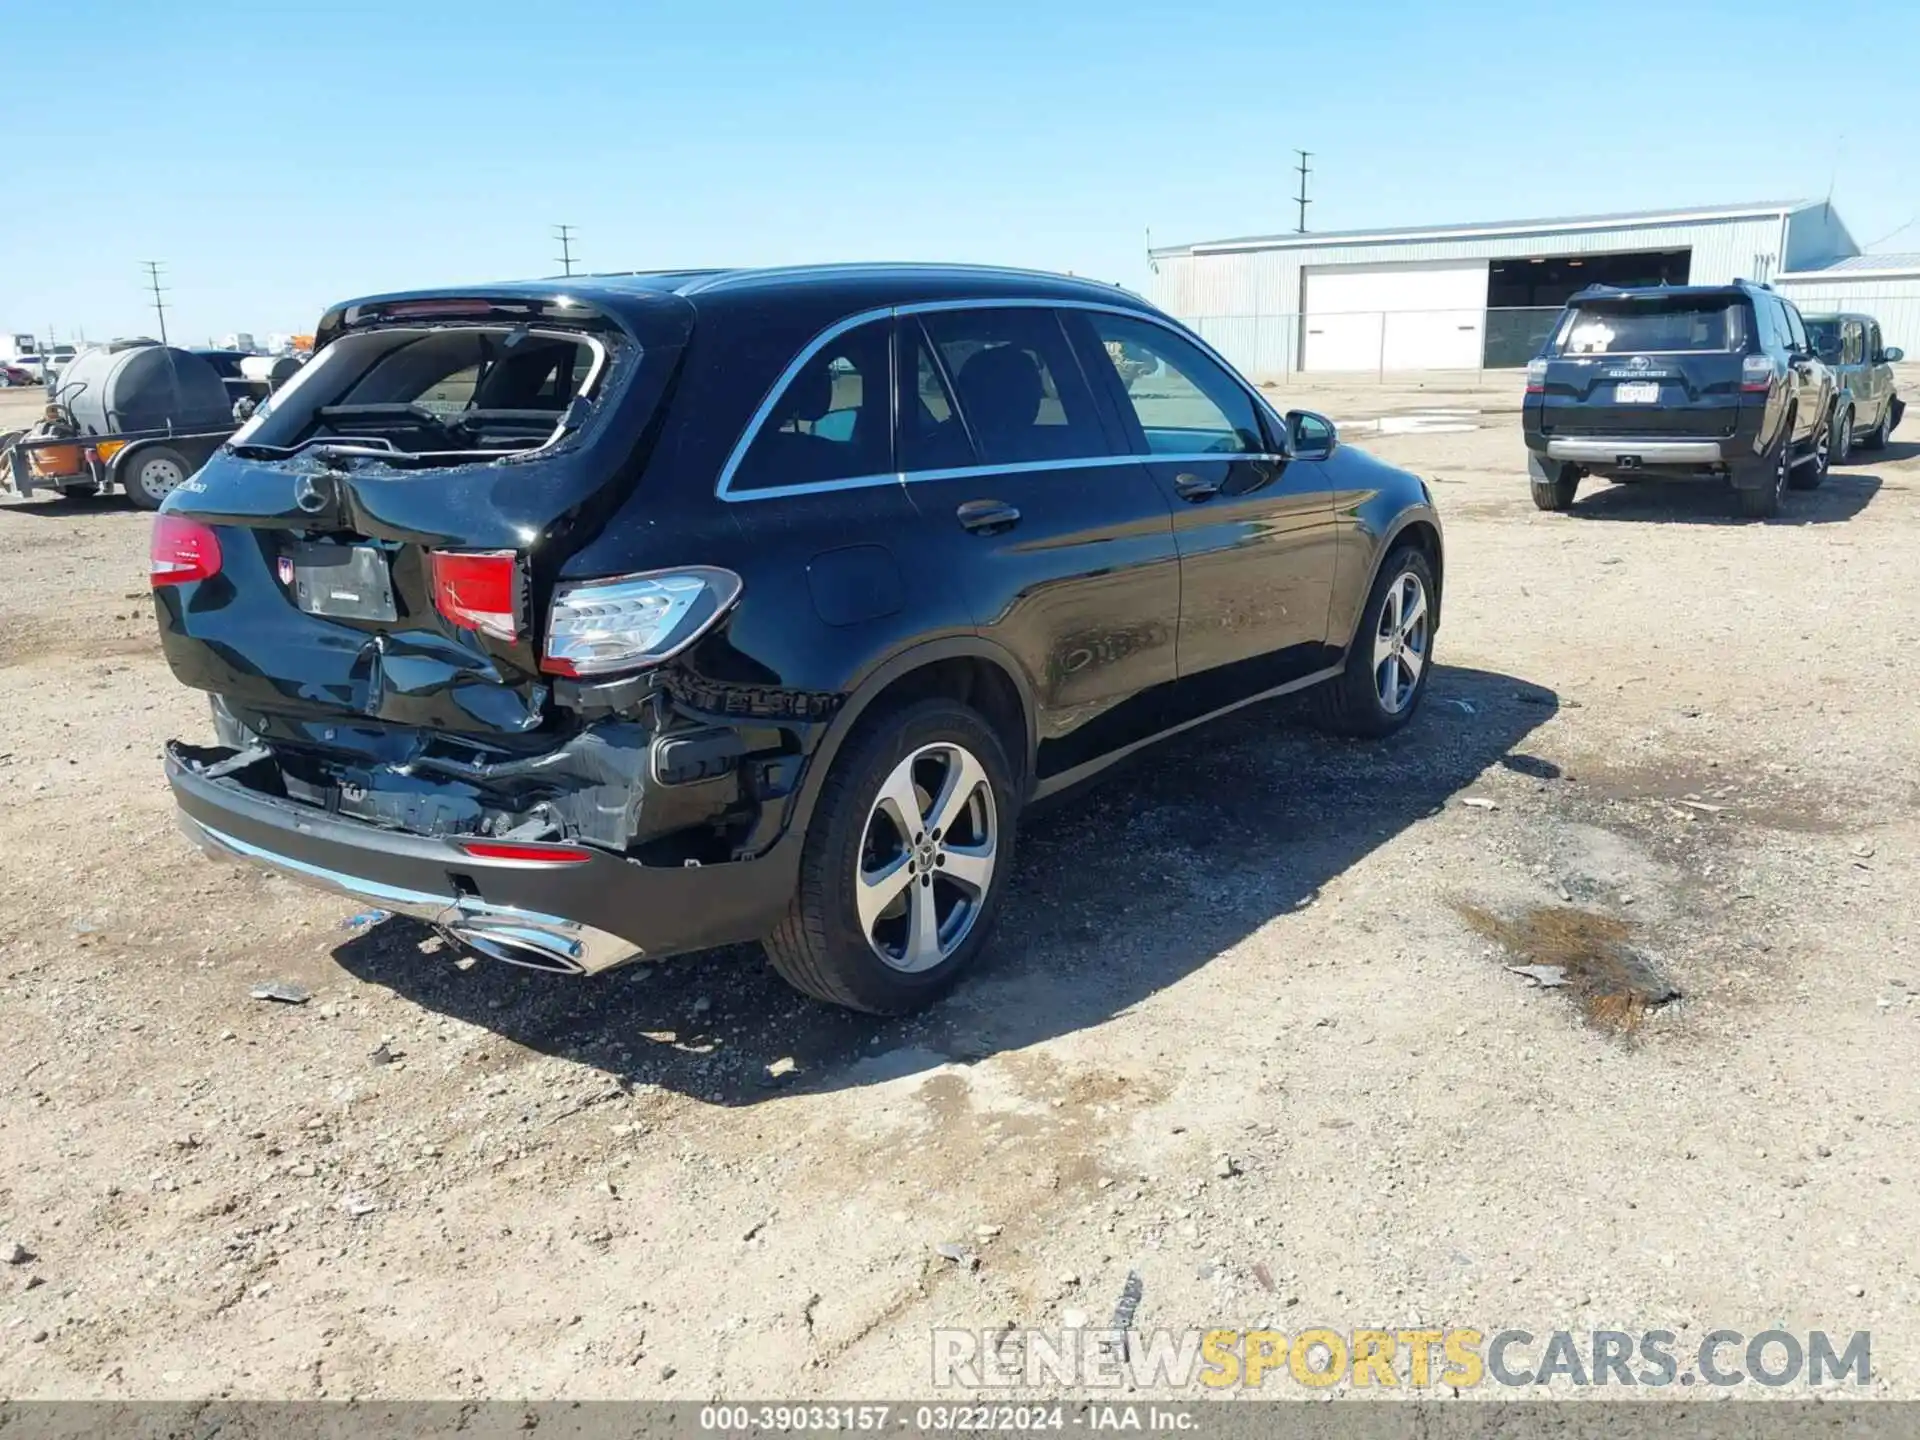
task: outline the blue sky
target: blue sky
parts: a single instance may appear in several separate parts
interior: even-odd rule
[[[10,62],[12,135],[0,148],[0,187],[12,200],[0,236],[0,327],[93,336],[152,331],[138,261],[164,260],[173,338],[309,328],[327,302],[375,290],[557,272],[553,223],[571,222],[587,269],[897,257],[1019,263],[1144,286],[1146,231],[1159,243],[1292,228],[1293,147],[1314,151],[1312,229],[1509,218],[1828,193],[1864,246],[1920,215],[1920,5],[1903,0],[1568,5],[1370,0],[1324,5],[1194,0],[970,0],[948,5],[752,0],[675,4],[500,0],[319,4],[285,0],[13,0],[0,24]],[[44,92],[58,118],[33,118],[35,78],[71,89]],[[1920,250],[1920,223],[1885,243]]]

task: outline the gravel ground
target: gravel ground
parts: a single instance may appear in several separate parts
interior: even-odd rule
[[[1137,1270],[1140,1326],[1611,1328],[1873,1331],[1874,1393],[1920,1399],[1920,1250],[1916,1214],[1920,957],[1914,896],[1919,738],[1903,677],[1919,648],[1920,444],[1861,456],[1770,524],[1739,523],[1716,488],[1593,486],[1571,515],[1538,515],[1527,500],[1514,378],[1301,387],[1281,398],[1336,415],[1347,438],[1436,479],[1451,546],[1439,672],[1419,723],[1381,747],[1328,742],[1273,707],[1182,739],[1032,821],[1009,915],[985,966],[948,1001],[917,1020],[883,1024],[800,1002],[746,949],[573,983],[466,961],[403,921],[356,928],[351,905],[207,864],[175,832],[157,758],[165,737],[207,735],[204,698],[175,684],[158,654],[144,574],[145,517],[119,503],[0,502],[1,849],[14,880],[0,900],[0,1255],[0,1392],[13,1397],[897,1396],[926,1389],[930,1328],[1103,1322]],[[1508,964],[1562,964],[1573,985],[1537,990]],[[311,991],[300,1006],[249,998],[273,979]]]

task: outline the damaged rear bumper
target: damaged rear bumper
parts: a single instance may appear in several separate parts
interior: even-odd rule
[[[588,850],[589,860],[554,865],[471,856],[453,839],[392,830],[251,790],[230,775],[211,779],[178,745],[168,745],[165,767],[187,835],[214,857],[270,870],[301,884],[338,893],[372,906],[422,919],[491,958],[567,973],[595,973],[639,958],[651,959],[760,938],[775,928],[794,890],[798,844],[785,840],[758,858],[694,866],[652,866],[593,847],[568,846],[569,855]]]

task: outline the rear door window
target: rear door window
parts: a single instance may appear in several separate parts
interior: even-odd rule
[[[1796,307],[1787,302],[1779,302],[1787,321],[1792,349],[1804,352],[1810,350],[1811,346],[1801,317]]]
[[[1233,378],[1195,346],[1159,326],[1106,312],[1091,312],[1085,317],[1142,433],[1148,454],[1165,455],[1261,453],[1266,447],[1253,399]]]
[[[1554,342],[1557,353],[1570,356],[1654,352],[1717,352],[1744,349],[1746,308],[1738,298],[1676,299],[1589,302],[1571,307]]]
[[[900,337],[902,358],[912,355],[911,363],[902,364],[905,389],[900,408],[901,469],[911,472],[930,471],[972,466],[980,461],[954,399],[951,381],[934,346],[917,320],[905,321]]]
[[[1090,391],[1055,314],[1044,308],[938,310],[922,317],[923,326],[952,385],[952,397],[981,464],[1033,463],[1108,455],[1118,452],[1102,425]]]
[[[891,320],[874,320],[834,337],[807,359],[781,389],[729,483],[730,491],[745,492],[832,485],[883,476],[893,471],[891,380]]]
[[[1859,321],[1847,321],[1842,323],[1839,362],[1844,365],[1861,365],[1865,359],[1864,328]]]

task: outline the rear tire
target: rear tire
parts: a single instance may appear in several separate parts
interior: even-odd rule
[[[1790,411],[1782,427],[1782,433],[1772,450],[1754,466],[1766,477],[1760,485],[1752,488],[1737,488],[1735,494],[1740,513],[1744,518],[1759,519],[1770,518],[1778,514],[1791,468],[1792,437],[1795,417]]]
[[[774,970],[795,989],[822,1001],[873,1014],[900,1014],[925,1006],[951,987],[987,944],[1011,875],[1019,799],[1003,744],[984,716],[958,701],[934,697],[863,719],[828,773],[805,839],[798,885],[786,917],[763,943]],[[943,808],[939,802],[950,788],[956,792],[955,807]],[[904,825],[895,821],[907,803],[916,809]],[[876,897],[863,913],[862,893]],[[981,879],[977,889],[962,873]]]
[[[1818,488],[1828,476],[1832,462],[1835,415],[1830,411],[1813,436],[1813,455],[1810,460],[1790,469],[1788,483],[1791,488],[1804,491]]]
[[[1874,430],[1861,437],[1859,443],[1862,450],[1879,451],[1885,449],[1890,440],[1891,431],[1895,422],[1894,412],[1895,401],[1890,400],[1883,413],[1881,424]]]
[[[1839,412],[1835,419],[1830,463],[1834,465],[1844,464],[1852,452],[1855,442],[1854,422],[1855,414],[1853,407],[1849,406]]]
[[[1560,512],[1569,510],[1576,496],[1581,477],[1580,471],[1573,464],[1562,464],[1552,478],[1545,480],[1534,478],[1529,482],[1533,502],[1538,510]]]
[[[1426,554],[1410,545],[1395,550],[1382,566],[1351,641],[1343,673],[1315,688],[1310,697],[1316,723],[1330,732],[1365,738],[1385,737],[1404,726],[1417,712],[1431,673],[1439,594]]]
[[[192,468],[178,452],[162,445],[137,452],[123,467],[121,477],[126,493],[135,505],[145,510],[157,510],[174,488],[187,478]]]

